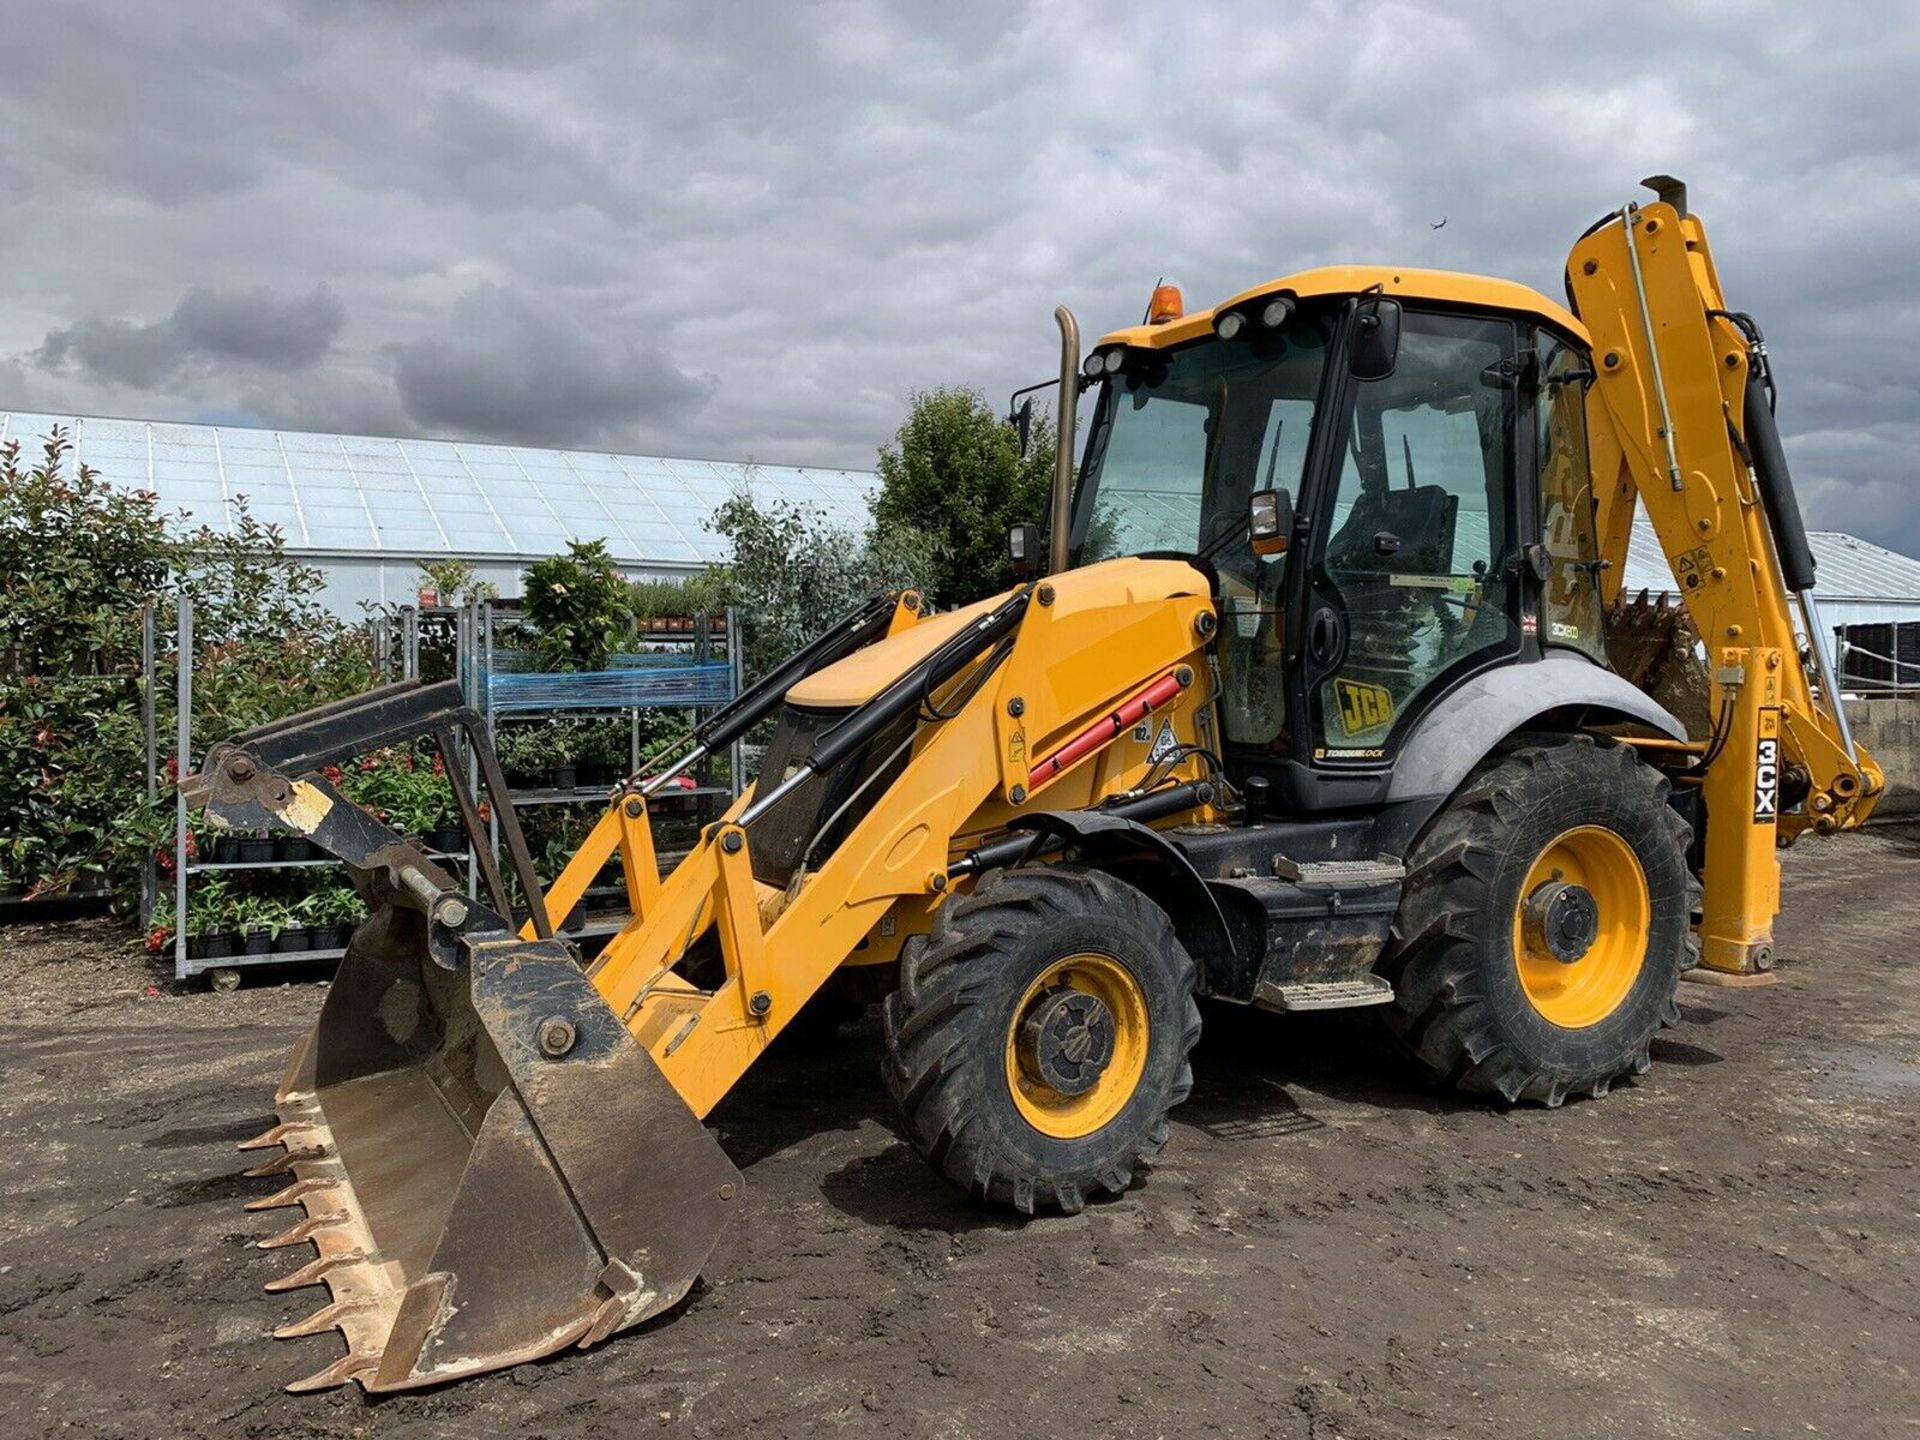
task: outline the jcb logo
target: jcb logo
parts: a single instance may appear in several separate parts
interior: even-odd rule
[[[1340,678],[1333,683],[1342,723],[1348,735],[1358,734],[1390,725],[1394,714],[1391,694],[1383,687]]]
[[[1770,737],[1761,737],[1757,743],[1754,812],[1754,823],[1772,823],[1778,819],[1778,784],[1779,780],[1778,739]]]

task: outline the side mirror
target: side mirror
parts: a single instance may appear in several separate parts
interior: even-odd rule
[[[1398,301],[1376,295],[1362,297],[1355,311],[1349,359],[1350,373],[1358,380],[1379,380],[1391,376],[1396,366],[1401,327],[1401,307]]]
[[[1026,579],[1038,574],[1042,548],[1040,527],[1030,522],[1011,525],[1008,535],[1008,553],[1012,571],[1016,579]]]
[[[1029,452],[1032,422],[1034,410],[1033,399],[1029,397],[1013,410],[1008,419],[1016,432],[1019,455],[1024,459]]]
[[[1286,490],[1268,489],[1252,493],[1249,504],[1249,530],[1252,550],[1256,556],[1269,557],[1285,553],[1289,547],[1294,526],[1294,512],[1289,494]]]

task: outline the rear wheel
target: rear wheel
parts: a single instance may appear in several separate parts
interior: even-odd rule
[[[1464,1089],[1556,1105],[1570,1094],[1603,1095],[1616,1077],[1648,1069],[1652,1036],[1677,1018],[1676,985],[1698,951],[1691,923],[1695,885],[1687,867],[1688,826],[1666,802],[1668,782],[1627,746],[1579,735],[1522,746],[1482,765],[1448,804],[1408,857],[1409,878],[1384,970],[1395,983],[1396,1000],[1383,1014],[1393,1032],[1426,1068]]]
[[[931,935],[908,946],[902,957],[900,987],[885,1005],[885,1078],[913,1145],[954,1183],[985,1199],[1031,1213],[1047,1205],[1077,1212],[1090,1194],[1123,1192],[1140,1160],[1165,1145],[1168,1113],[1192,1088],[1188,1054],[1200,1031],[1192,963],[1163,912],[1137,890],[1099,871],[1050,866],[989,874],[975,891],[940,908]]]

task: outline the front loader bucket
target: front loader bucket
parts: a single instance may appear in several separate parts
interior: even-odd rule
[[[356,933],[314,1029],[297,1048],[276,1097],[280,1123],[242,1149],[286,1148],[248,1174],[284,1176],[280,1192],[248,1203],[248,1210],[299,1207],[304,1216],[261,1247],[314,1246],[317,1256],[266,1287],[274,1291],[326,1285],[330,1303],[275,1333],[284,1338],[339,1329],[349,1352],[290,1390],[320,1389],[357,1379],[369,1392],[420,1387],[527,1361],[569,1346],[587,1346],[670,1308],[686,1294],[728,1220],[740,1188],[738,1172],[558,941],[468,936],[464,968],[447,970],[428,956],[426,919],[414,910],[384,905]]]

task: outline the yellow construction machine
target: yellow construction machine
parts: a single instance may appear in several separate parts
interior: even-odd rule
[[[348,1352],[297,1386],[422,1387],[605,1339],[678,1303],[745,1198],[740,1177],[701,1122],[818,993],[883,999],[884,1079],[904,1132],[938,1170],[981,1200],[1033,1214],[1127,1191],[1188,1091],[1200,996],[1285,1012],[1366,1005],[1437,1079],[1509,1102],[1559,1103],[1644,1071],[1683,974],[1756,978],[1769,970],[1782,844],[1862,823],[1884,782],[1849,734],[1813,606],[1813,565],[1787,473],[1761,331],[1723,298],[1702,222],[1665,177],[1580,237],[1567,264],[1568,308],[1506,281],[1369,264],[1292,273],[1193,314],[1163,288],[1143,324],[1106,335],[1085,358],[1063,309],[1056,480],[1048,528],[1018,526],[1009,543],[1026,576],[1008,592],[941,614],[900,593],[846,615],[623,787],[577,856],[541,895],[494,756],[455,686],[397,685],[242,736],[211,751],[189,794],[227,825],[285,827],[341,856],[372,909],[281,1086],[264,1166],[285,1187],[249,1205],[300,1212],[267,1246],[311,1245],[318,1254],[268,1289],[326,1285],[331,1301],[281,1335],[343,1331]],[[472,757],[528,903],[520,910],[483,844],[479,896],[328,783],[320,771],[357,751],[434,737],[474,834],[482,797],[462,779]],[[772,727],[755,783],[664,877],[649,826],[650,796],[757,724]],[[590,964],[550,924],[617,855],[634,917]],[[1650,522],[1682,603],[1653,605],[1618,594],[1636,512]],[[1075,405],[1091,390],[1091,421],[1075,473]]]

